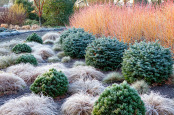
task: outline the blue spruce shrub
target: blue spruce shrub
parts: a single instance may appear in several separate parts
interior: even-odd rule
[[[87,32],[76,32],[78,33],[74,33],[70,34],[67,38],[66,36],[66,40],[65,38],[64,41],[62,45],[63,50],[65,54],[66,55],[67,55],[73,58],[84,58],[85,56],[85,50],[88,44],[92,42],[95,38],[92,34],[90,34]]]
[[[147,42],[143,41],[139,43],[136,42],[133,46],[132,44],[129,49],[124,53],[122,67],[122,72],[126,80],[131,83],[137,80],[141,80],[142,79],[146,81],[146,82],[150,84],[157,83],[162,83],[169,78],[169,77],[172,73],[172,63],[173,65],[172,55],[169,49],[162,46],[157,42],[151,42],[145,43]]]
[[[115,38],[112,39],[108,37],[108,38],[105,37],[94,40],[91,44],[90,44],[87,46],[86,51],[85,60],[87,65],[93,66],[102,70],[107,71],[113,70],[121,67],[122,59],[124,51],[128,47],[127,44],[124,43],[119,41]]]
[[[93,108],[92,115],[145,115],[145,107],[143,102],[138,94],[136,90],[131,87],[125,82],[121,83],[123,84],[117,85],[119,84],[114,84],[111,86],[107,87],[104,91],[100,96],[99,98],[95,103]]]
[[[74,28],[70,28],[67,30],[63,31],[61,35],[60,36],[60,44],[62,44],[65,39],[70,35],[76,33],[82,32],[83,34],[85,32],[84,29],[80,28],[76,28],[72,27]]]

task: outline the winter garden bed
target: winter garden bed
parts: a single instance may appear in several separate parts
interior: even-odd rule
[[[127,45],[116,40],[114,41],[104,38],[101,40],[96,40],[94,36],[86,32],[82,29],[76,29],[72,28],[63,32],[57,30],[49,32],[43,31],[32,33],[27,33],[11,36],[6,36],[5,38],[1,38],[0,53],[1,57],[0,58],[0,115],[24,114],[51,115],[88,115],[92,113],[95,115],[101,115],[110,114],[113,109],[120,115],[124,111],[134,112],[136,111],[125,108],[126,100],[129,101],[128,96],[132,97],[132,101],[135,98],[140,101],[136,101],[134,106],[130,105],[132,108],[136,108],[139,114],[143,114],[145,111],[142,101],[145,103],[146,111],[146,115],[153,115],[156,113],[160,114],[173,115],[174,113],[174,86],[172,82],[168,82],[174,79],[165,80],[165,84],[157,80],[160,83],[156,84],[154,81],[145,78],[137,82],[130,83],[130,87],[126,82],[122,83],[125,79],[122,74],[121,64],[122,60],[118,54],[122,54],[128,47]],[[119,108],[115,102],[114,98],[116,97],[121,107]],[[97,99],[99,104],[93,105]],[[112,86],[115,83],[122,85]],[[107,110],[107,106],[116,108],[110,108]],[[103,46],[109,46],[107,47],[102,50]],[[113,58],[110,63],[108,59]],[[130,82],[131,80],[127,78],[126,80]],[[141,43],[141,45],[146,45],[145,43]],[[107,86],[111,86],[111,88],[106,88]],[[39,79],[37,75],[41,75]],[[105,103],[105,107],[101,105]],[[112,45],[116,46],[113,49]],[[161,46],[162,52],[164,49]],[[39,36],[43,37],[41,40]],[[158,46],[157,44],[152,47]],[[86,48],[86,54],[84,53]],[[113,61],[117,59],[117,62]],[[103,109],[106,109],[104,113]],[[110,96],[108,99],[107,95]],[[95,42],[91,41],[95,40]],[[114,57],[107,57],[112,56]]]

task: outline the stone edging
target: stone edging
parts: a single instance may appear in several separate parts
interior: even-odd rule
[[[24,31],[19,31],[5,32],[0,32],[0,38],[4,38],[8,36],[13,36],[26,33],[40,32],[49,31],[61,31],[67,29],[65,27],[63,28],[42,28],[38,30]]]

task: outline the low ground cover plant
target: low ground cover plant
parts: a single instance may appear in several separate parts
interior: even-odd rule
[[[26,41],[29,42],[36,42],[42,44],[43,44],[42,38],[35,33],[32,34],[28,36]]]
[[[165,48],[162,46],[157,42],[147,42],[143,41],[139,43],[136,42],[133,46],[132,44],[129,49],[125,51],[124,56],[123,54],[122,72],[126,80],[131,83],[137,80],[139,80],[144,79],[148,84],[159,83],[163,83],[169,78],[172,73],[172,67],[173,63],[172,54],[170,50],[171,49]]]
[[[32,51],[31,47],[26,44],[17,44],[17,45],[13,47],[12,51],[17,54],[22,53],[31,53]]]
[[[29,63],[35,65],[35,66],[39,64],[38,63],[35,57],[31,54],[24,54],[20,56],[19,56],[17,60],[16,61],[17,64],[22,63]]]
[[[47,72],[43,74],[42,75],[37,77],[33,84],[30,86],[30,90],[35,93],[37,94],[41,94],[41,93],[48,96],[53,97],[55,97],[63,95],[67,92],[68,88],[68,82],[67,78],[61,71],[59,72],[55,69],[50,69],[49,72]]]
[[[94,41],[87,46],[86,51],[85,60],[87,65],[93,66],[102,70],[106,71],[118,69],[121,67],[122,60],[123,54],[125,49],[127,49],[127,44],[123,44],[125,43],[119,41],[115,38],[111,39],[111,38],[102,37],[102,38],[94,40]]]

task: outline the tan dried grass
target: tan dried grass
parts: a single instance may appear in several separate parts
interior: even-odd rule
[[[158,93],[151,92],[149,95],[145,94],[141,96],[141,97],[145,104],[146,108],[146,115],[174,115],[174,101],[172,99],[166,98],[167,97],[161,95]]]
[[[14,74],[10,73],[1,72],[0,75],[0,95],[1,95],[12,92],[16,92],[22,90],[23,90],[26,85],[26,84],[23,79],[22,79]]]
[[[91,114],[95,100],[97,99],[87,94],[82,93],[78,93],[76,94],[75,94],[68,98],[66,100],[63,104],[61,108],[63,113],[65,114],[63,115],[91,115]]]
[[[3,105],[0,108],[0,114],[3,115],[57,115],[56,108],[57,110],[57,108],[52,98],[43,96],[43,95],[40,96],[33,94],[26,96],[19,97],[21,98],[12,99],[8,101]]]
[[[87,93],[94,96],[100,95],[104,90],[105,88],[102,84],[102,83],[97,80],[87,80],[85,81],[82,79],[79,80],[69,85],[69,92],[74,94],[75,93],[82,92]]]

